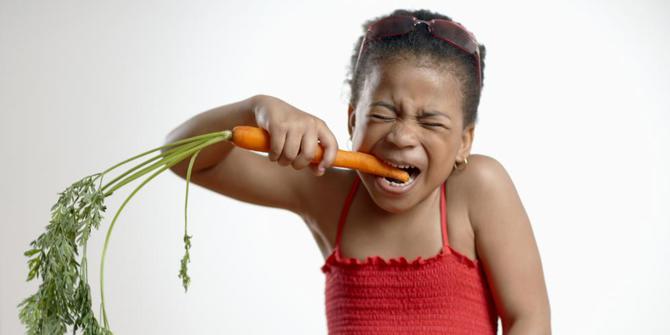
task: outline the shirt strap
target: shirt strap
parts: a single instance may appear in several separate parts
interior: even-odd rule
[[[335,244],[335,248],[338,248],[340,244],[343,227],[345,222],[348,215],[349,209],[354,197],[358,187],[360,180],[358,174],[356,174],[347,198],[346,198],[339,218],[338,225],[337,234]]]
[[[446,197],[446,182],[441,185],[440,196],[440,218],[441,224],[442,236],[443,248],[449,246],[448,238],[447,225],[447,220]]]

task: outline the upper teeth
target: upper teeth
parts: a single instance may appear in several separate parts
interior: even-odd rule
[[[413,168],[413,166],[409,165],[396,164],[392,162],[388,161],[383,161],[387,164],[398,168],[403,169]]]

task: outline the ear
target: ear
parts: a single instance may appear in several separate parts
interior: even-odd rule
[[[457,155],[456,158],[457,161],[462,162],[464,158],[470,157],[470,152],[471,148],[474,138],[474,132],[475,126],[471,125],[464,130],[461,139],[462,143]]]
[[[355,126],[355,115],[353,106],[350,104],[349,103],[348,112],[348,129],[350,136],[350,138],[353,134],[353,129]]]

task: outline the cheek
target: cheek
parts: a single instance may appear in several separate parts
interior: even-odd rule
[[[451,157],[455,156],[456,152],[452,142],[442,139],[439,140],[426,145],[426,153],[428,156],[429,161],[431,173],[433,175],[441,175],[445,174],[449,172],[451,167],[450,165]]]
[[[365,123],[357,126],[352,137],[352,150],[363,152],[370,152],[377,143],[384,139],[385,133],[386,135],[390,127],[383,125],[374,124],[370,125]]]

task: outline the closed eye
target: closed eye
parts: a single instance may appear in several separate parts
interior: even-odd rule
[[[374,114],[371,114],[370,117],[373,118],[385,121],[391,121],[395,119],[395,117],[391,117]],[[429,123],[423,122],[422,125],[433,128],[440,127],[447,129],[449,129],[449,128],[440,123]]]
[[[378,115],[373,114],[372,116],[371,114],[371,117],[376,118],[382,120],[391,120],[395,119],[393,117],[389,117]]]

